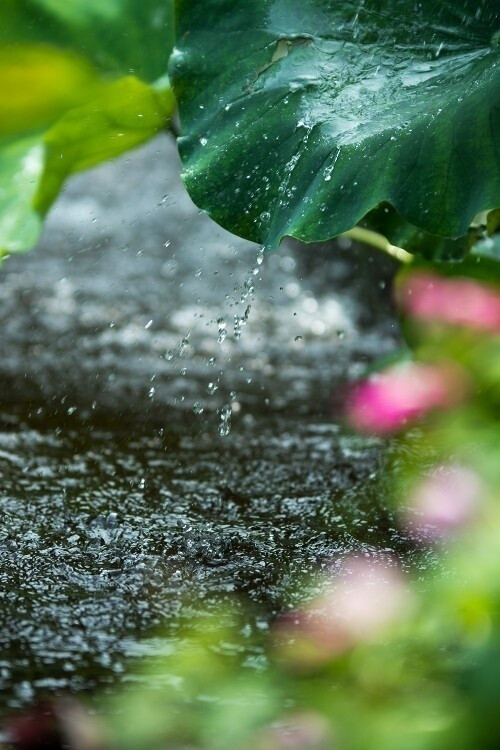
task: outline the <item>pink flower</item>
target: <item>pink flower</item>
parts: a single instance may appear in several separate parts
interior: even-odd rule
[[[352,646],[352,640],[341,624],[330,617],[322,599],[318,599],[303,609],[284,614],[277,621],[273,629],[273,634],[279,657],[288,665],[300,670],[305,669],[313,669],[321,666],[332,658],[344,652]]]
[[[388,433],[403,428],[407,423],[417,419],[432,409],[449,407],[460,401],[463,396],[465,388],[464,378],[459,370],[451,364],[432,365],[417,363],[406,363],[391,368],[360,383],[353,390],[348,401],[347,416],[351,425],[359,431],[365,432]]]
[[[392,560],[386,557],[370,558],[349,558],[344,564],[340,573],[335,576],[323,593],[303,609],[283,616],[277,622],[274,632],[280,655],[292,666],[301,669],[316,668],[359,643],[377,641],[391,625],[408,612],[411,604],[410,595],[402,576]]]
[[[291,715],[280,720],[253,739],[252,746],[254,750],[328,750],[333,750],[334,742],[328,723],[325,718],[316,712],[309,711]]]
[[[397,291],[397,302],[405,313],[425,321],[438,321],[457,326],[465,326],[500,334],[500,290],[471,279],[461,278],[448,278],[420,270],[403,279]]]
[[[376,641],[386,629],[408,610],[409,600],[409,593],[402,575],[392,559],[386,556],[376,558],[352,557],[346,561],[331,590],[323,596],[323,605],[330,619],[338,623],[354,642],[367,642]]]
[[[93,717],[89,715],[82,705],[70,698],[65,698],[37,704],[25,713],[19,714],[7,720],[5,728],[5,734],[9,743],[19,750],[37,750],[41,748],[49,748],[70,747],[76,750],[103,750],[105,745],[101,732],[101,728]]]
[[[465,467],[457,465],[441,465],[416,485],[409,497],[409,507],[404,514],[404,520],[411,534],[421,538],[438,540],[443,538],[466,525],[476,515],[480,505],[482,487],[480,479],[476,473]]]

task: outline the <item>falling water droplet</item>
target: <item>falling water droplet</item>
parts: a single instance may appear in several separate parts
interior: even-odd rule
[[[207,391],[209,395],[214,395],[215,393],[218,389],[218,382],[210,381],[207,386]]]
[[[248,321],[251,309],[251,305],[248,305],[245,310],[244,314],[241,316],[235,315],[234,322],[234,338],[238,340],[241,336],[242,328]]]
[[[182,357],[184,353],[185,349],[189,343],[189,334],[188,334],[177,343],[173,349],[166,352],[164,356],[167,361],[171,361],[178,358]]]
[[[222,438],[230,434],[231,428],[231,421],[232,409],[230,404],[224,404],[219,411],[220,420],[219,429],[219,433]]]
[[[227,333],[227,325],[225,319],[221,317],[217,319],[218,329],[218,342],[221,343],[226,339]]]

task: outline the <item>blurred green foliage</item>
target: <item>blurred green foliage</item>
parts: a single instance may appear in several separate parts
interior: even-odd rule
[[[36,242],[42,219],[69,174],[114,157],[142,143],[167,125],[174,110],[175,102],[166,75],[167,63],[173,44],[173,0],[143,0],[91,0],[62,3],[55,0],[5,0],[0,7],[0,177],[0,255],[27,250]]]
[[[174,0],[77,0],[65,1],[57,0],[3,0],[0,9],[0,46],[5,47],[21,44],[34,46],[47,45],[58,50],[65,50],[79,55],[100,72],[114,77],[129,74],[150,82],[166,74],[167,63],[174,43]]]
[[[424,574],[405,574],[381,551],[355,561],[367,578],[349,574],[344,592],[354,621],[350,641],[339,629],[339,613],[345,605],[338,584],[326,598],[315,599],[281,624],[278,619],[270,634],[254,636],[267,655],[268,665],[255,670],[242,665],[238,658],[239,631],[237,614],[233,626],[214,627],[213,622],[199,622],[195,636],[191,627],[174,655],[158,659],[144,672],[141,687],[116,695],[103,709],[103,737],[109,750],[164,750],[290,750],[493,750],[500,745],[500,578],[497,571],[500,552],[500,463],[498,459],[500,392],[500,285],[456,275],[437,275],[435,268],[433,284],[440,294],[448,295],[450,278],[478,285],[466,288],[497,304],[497,317],[477,318],[477,311],[491,315],[487,307],[472,306],[468,322],[407,319],[413,330],[414,359],[431,367],[444,361],[461,371],[468,386],[459,406],[451,410],[436,411],[404,429],[392,443],[390,470],[395,508],[409,544],[441,553],[439,564]],[[403,270],[399,284],[422,272],[419,265]],[[377,575],[390,571],[385,586],[380,587]],[[227,610],[221,612],[221,623],[232,619]],[[401,599],[398,590],[402,585],[408,593]],[[450,312],[449,300],[445,297],[444,313]],[[371,622],[384,625],[371,632]],[[221,648],[221,643],[234,644],[231,649]],[[326,578],[326,592],[333,583]],[[369,596],[374,584],[376,596]]]
[[[111,750],[389,750],[491,750],[500,746],[500,575],[500,460],[500,353],[498,212],[484,212],[462,238],[441,240],[404,221],[390,205],[382,205],[366,216],[366,224],[429,260],[412,261],[399,275],[396,287],[404,331],[416,362],[429,368],[450,366],[463,386],[452,408],[425,413],[416,427],[403,424],[393,444],[391,474],[395,507],[410,544],[440,550],[440,566],[419,579],[401,575],[378,582],[383,555],[374,554],[375,581],[382,594],[374,601],[353,583],[345,594],[363,615],[359,624],[340,622],[339,581],[324,581],[331,599],[312,602],[258,643],[267,652],[267,666],[252,670],[218,647],[223,640],[238,644],[238,626],[217,628],[200,621],[197,636],[187,635],[175,655],[154,661],[140,687],[100,700],[102,746]],[[25,250],[35,243],[43,218],[68,175],[115,156],[143,142],[167,124],[176,104],[165,73],[174,35],[172,0],[4,0],[0,8],[0,255]],[[255,140],[237,138],[231,117],[247,117],[249,132],[263,127],[258,108],[265,102],[273,128],[283,136],[284,109],[269,109],[269,95],[285,81],[287,91],[297,65],[309,66],[317,50],[303,39],[292,49],[277,46],[263,26],[260,46],[249,33],[248,22],[260,8],[278,8],[292,31],[299,15],[288,1],[236,5],[223,1],[181,3],[183,28],[194,7],[196,34],[182,38],[190,59],[177,57],[174,66],[188,138],[181,143],[195,195],[206,195],[216,218],[242,234],[256,232],[255,213],[262,218],[262,239],[272,219],[268,198],[261,192],[250,214],[235,184],[260,154],[262,170],[272,164],[273,200],[280,200],[282,178],[266,144],[255,150]],[[470,27],[488,38],[485,56],[498,55],[486,23],[498,15],[490,1],[481,6],[487,17],[472,11]],[[291,102],[285,166],[297,147],[298,113]],[[331,10],[332,3],[303,3],[305,21],[324,27],[320,5]],[[206,16],[217,22],[230,5],[236,13],[220,22],[233,55],[229,66],[227,52]],[[328,196],[341,166],[349,177],[350,160],[335,162],[320,187]],[[370,628],[395,600],[401,602],[397,616],[388,616],[370,637]],[[301,205],[287,193],[284,208],[296,220]],[[403,305],[400,291],[420,274],[420,281]],[[456,9],[449,4],[439,3],[455,32]],[[362,6],[362,32],[370,38],[369,9]],[[387,38],[406,42],[404,23]],[[380,174],[385,175],[384,149],[375,158]],[[490,160],[477,158],[474,167],[491,170]],[[320,230],[312,219],[301,237]],[[251,99],[257,107],[241,111],[241,101]],[[467,118],[480,115],[466,99]],[[222,111],[228,89],[238,93]],[[387,19],[383,13],[375,25],[383,33]],[[398,600],[398,586],[404,586],[409,598]],[[423,26],[436,42],[437,26]],[[408,154],[419,159],[408,135]],[[442,56],[454,67],[453,49]],[[215,131],[205,128],[211,111]],[[488,93],[491,82],[489,68],[484,74]],[[375,179],[365,190],[365,198],[378,183]],[[392,163],[400,179],[401,162]],[[443,203],[449,198],[441,181]],[[256,77],[248,80],[248,64]],[[436,5],[426,1],[426,13]],[[276,224],[275,239],[283,232]]]

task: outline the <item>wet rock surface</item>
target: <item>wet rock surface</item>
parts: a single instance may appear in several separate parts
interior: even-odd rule
[[[336,423],[345,380],[357,376],[368,362],[398,346],[395,319],[385,288],[393,267],[364,250],[333,243],[307,247],[290,241],[260,262],[258,248],[229,235],[196,210],[182,188],[174,144],[163,136],[128,157],[74,178],[51,213],[40,245],[32,254],[8,260],[1,272],[0,515],[0,678],[5,710],[31,701],[44,692],[106,687],[121,679],[134,657],[171,648],[179,623],[238,595],[251,629],[264,626],[275,613],[298,602],[315,573],[342,552],[380,547],[409,559],[384,503],[384,445],[351,436]]]
[[[95,425],[73,429],[34,429],[22,425],[0,432],[0,465],[2,469],[2,528],[0,532],[0,574],[2,601],[0,633],[2,688],[12,706],[46,692],[66,688],[76,690],[111,683],[127,669],[127,660],[151,652],[151,637],[162,636],[155,647],[163,649],[173,642],[181,619],[196,618],[238,595],[250,627],[264,627],[272,616],[303,598],[315,573],[329,566],[337,554],[384,547],[398,554],[405,548],[379,502],[380,482],[374,481],[381,462],[379,446],[341,435],[335,425],[279,420],[232,433],[231,441],[207,433],[181,437],[110,432]]]

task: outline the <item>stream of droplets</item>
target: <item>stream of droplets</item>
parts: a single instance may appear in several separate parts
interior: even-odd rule
[[[220,388],[224,377],[225,371],[220,359],[225,356],[223,344],[230,335],[236,341],[241,338],[243,330],[249,319],[257,290],[265,254],[262,247],[258,252],[254,262],[248,271],[242,284],[234,286],[232,294],[226,295],[229,308],[235,310],[232,322],[232,332],[226,316],[222,315],[210,321],[217,326],[215,334],[219,348],[220,356],[213,356],[208,358],[207,363],[213,374],[209,377],[206,388],[206,392],[209,397],[214,396]],[[232,389],[229,392],[229,399],[217,409],[218,419],[218,432],[221,437],[227,437],[231,431],[231,422],[233,414],[239,410],[236,391]],[[166,352],[165,359],[171,361],[182,358],[190,342],[191,330],[178,341],[174,348]],[[202,415],[205,409],[201,401],[196,401],[193,405],[193,412],[197,415]],[[154,398],[155,389],[153,385],[149,392],[150,398]],[[181,368],[181,374],[186,374],[188,368]],[[244,372],[243,364],[239,369]],[[249,377],[246,382],[251,382]]]

